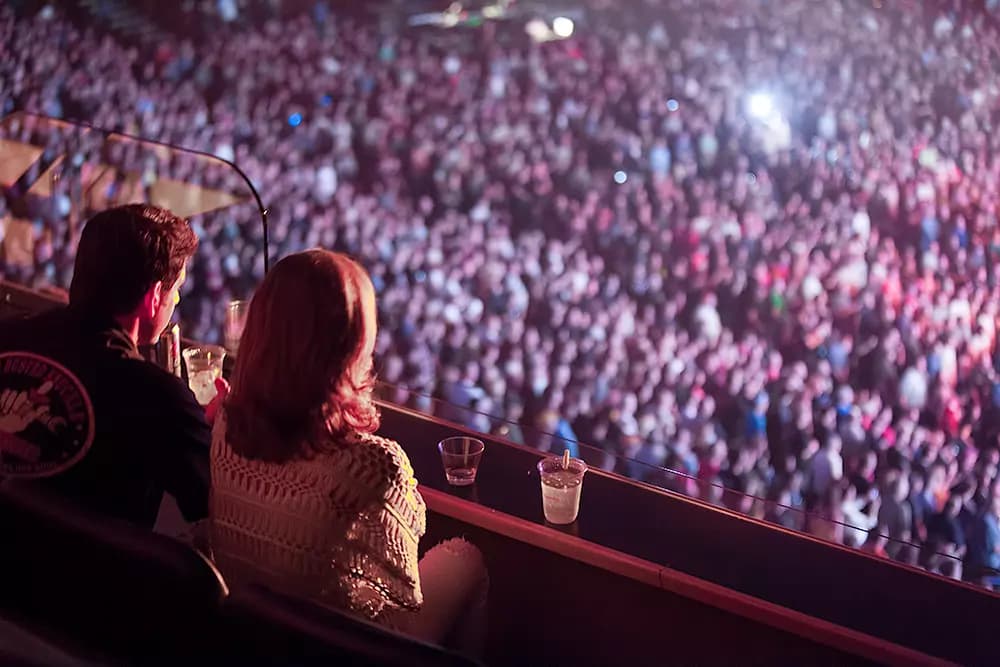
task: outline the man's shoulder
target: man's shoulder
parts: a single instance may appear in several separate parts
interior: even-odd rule
[[[157,439],[170,439],[180,431],[197,434],[196,439],[204,443],[207,448],[211,441],[211,432],[206,421],[204,408],[200,406],[184,381],[147,360],[125,357],[114,357],[107,360],[99,369],[97,382],[101,405],[116,414],[129,413],[129,421],[150,421],[156,424],[157,433],[150,435]]]
[[[100,363],[104,370],[109,372],[101,380],[121,382],[121,387],[124,391],[137,392],[148,398],[151,394],[163,397],[171,398],[185,402],[195,403],[194,397],[182,379],[168,372],[152,362],[142,359],[113,355],[109,355]]]

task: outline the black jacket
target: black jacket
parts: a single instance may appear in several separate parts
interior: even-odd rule
[[[0,324],[0,352],[28,352],[52,359],[75,374],[89,394],[93,407],[95,433],[91,448],[72,468],[39,482],[83,503],[88,508],[152,528],[165,490],[172,493],[186,519],[192,521],[206,517],[209,483],[208,457],[211,435],[204,411],[183,381],[144,359],[122,327],[113,320],[92,318],[67,307],[21,321],[6,321]]]

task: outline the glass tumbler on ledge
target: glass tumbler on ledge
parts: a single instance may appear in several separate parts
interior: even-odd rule
[[[540,474],[543,510],[546,521],[552,524],[563,525],[572,523],[576,520],[579,510],[583,479],[587,466],[583,460],[567,457],[549,457],[538,462],[538,469]]]
[[[441,441],[438,446],[448,483],[454,486],[469,486],[475,482],[479,464],[485,449],[484,443],[480,440],[468,437],[451,437]]]

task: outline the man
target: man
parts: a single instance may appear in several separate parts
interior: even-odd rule
[[[843,460],[841,455],[842,441],[839,435],[832,433],[825,439],[823,449],[814,456],[810,466],[810,479],[811,491],[818,497],[824,497],[832,486],[838,483],[843,476]]]
[[[985,509],[975,521],[971,537],[969,541],[968,560],[968,574],[976,581],[988,587],[995,588],[1000,587],[1000,487],[999,486],[988,500]]]
[[[186,276],[186,265],[197,248],[197,238],[187,222],[165,210],[145,205],[130,205],[110,209],[93,216],[83,231],[78,248],[68,307],[0,327],[0,371],[31,370],[31,360],[40,360],[43,376],[54,380],[26,391],[9,372],[1,377],[0,418],[7,409],[5,441],[7,448],[0,447],[0,458],[7,468],[15,457],[9,444],[19,444],[22,452],[44,451],[46,431],[36,422],[47,420],[51,430],[73,426],[82,434],[71,442],[80,446],[79,458],[45,471],[40,482],[94,510],[152,528],[165,490],[173,495],[186,519],[192,522],[207,515],[209,429],[206,412],[181,380],[142,358],[137,347],[155,343],[170,321]],[[68,391],[68,397],[48,399],[61,387]],[[73,396],[73,375],[82,387],[78,397]],[[206,411],[213,416],[219,397]],[[63,413],[52,418],[60,405]]]
[[[909,557],[908,543],[910,542],[912,525],[912,512],[908,500],[910,488],[908,475],[899,471],[888,483],[888,492],[883,499],[878,514],[877,530],[880,536],[889,540],[884,546],[886,552],[893,559],[906,561]]]

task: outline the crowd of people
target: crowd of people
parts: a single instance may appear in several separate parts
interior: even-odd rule
[[[680,0],[645,5],[626,18],[593,14],[570,39],[538,45],[510,24],[447,32],[399,30],[323,12],[220,30],[210,42],[175,41],[150,51],[116,40],[96,26],[82,30],[52,10],[20,18],[0,8],[0,35],[10,55],[0,63],[0,107],[67,117],[223,156],[244,168],[269,205],[274,257],[317,245],[349,253],[366,265],[377,291],[382,326],[376,346],[379,374],[399,400],[413,401],[474,426],[542,447],[559,448],[549,433],[577,444],[597,465],[954,576],[981,577],[1000,566],[1000,378],[997,361],[1000,148],[996,29],[990,3],[834,1]],[[227,219],[225,211],[194,222],[202,238],[181,309],[188,335],[218,338],[226,300],[245,295],[262,276],[263,258],[252,220]],[[31,282],[62,279],[51,248],[39,242]]]

